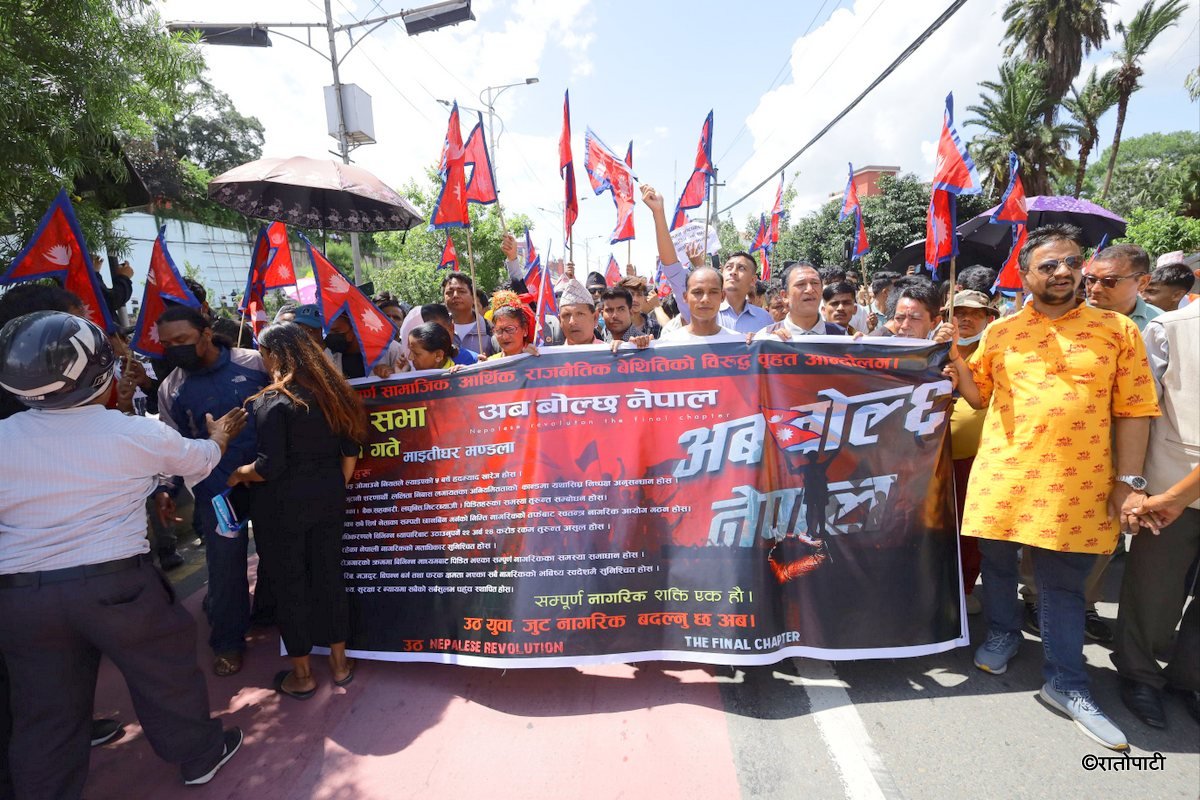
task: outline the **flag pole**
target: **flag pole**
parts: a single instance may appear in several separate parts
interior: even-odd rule
[[[953,314],[955,294],[956,274],[956,258],[953,254],[950,259],[949,278],[949,285],[947,303],[947,322],[953,322]],[[957,331],[954,335],[957,336]]]
[[[472,285],[474,287],[479,287],[476,281],[471,232],[471,227],[469,223],[465,227]],[[476,299],[475,293],[473,290],[471,300],[474,314],[476,318],[478,334],[480,341],[481,350],[484,342],[484,333],[483,320],[481,314],[475,309]]]
[[[709,185],[710,176],[706,173],[705,177],[706,183],[706,201],[705,224],[705,232],[703,245],[707,254],[707,243],[709,236],[709,232],[711,220],[710,210],[711,200],[711,187]]]
[[[246,317],[246,310],[244,307],[241,311],[241,316],[240,320],[238,338],[235,347],[240,348],[242,347],[242,341]],[[245,304],[245,300],[243,297],[243,304]]]
[[[632,240],[627,240],[627,266],[632,263],[631,252],[631,248]]]

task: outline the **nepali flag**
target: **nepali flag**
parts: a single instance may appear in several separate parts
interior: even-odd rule
[[[617,224],[610,238],[612,244],[633,238],[633,213],[635,205],[633,189],[634,176],[629,165],[618,157],[588,128],[585,135],[585,167],[594,193],[598,195],[606,191],[611,191],[617,214]]]
[[[843,221],[852,215],[855,221],[855,229],[851,260],[859,259],[869,252],[870,248],[863,220],[862,210],[853,176],[853,165],[848,163],[849,175],[845,189],[842,207],[839,217],[839,221]]]
[[[569,102],[569,91],[564,91],[563,124],[559,142],[560,176],[564,178],[565,201],[564,210],[564,230],[566,239],[570,241],[573,226],[578,216],[578,201],[573,164],[573,159],[570,140],[571,136]]]
[[[371,302],[367,296],[342,275],[338,269],[321,254],[304,235],[300,233],[300,237],[307,247],[313,268],[315,287],[315,299],[323,321],[323,327],[326,333],[337,316],[345,314],[359,343],[365,366],[368,372],[385,356],[396,330],[391,320]]]
[[[446,240],[438,267],[438,270],[450,267],[455,271],[460,271],[457,255],[451,236],[447,235]]]
[[[761,278],[764,281],[771,281],[771,268],[769,258],[773,249],[773,245],[764,249],[762,253]]]
[[[619,283],[622,279],[622,275],[617,261],[611,253],[605,274],[605,278],[607,286],[612,287]]]
[[[781,222],[786,218],[786,213],[783,207],[784,174],[781,170],[780,180],[774,204],[772,209],[769,236],[770,245],[774,246],[779,240]]]
[[[290,249],[288,245],[286,224],[276,221],[267,226],[261,227],[253,250],[245,289],[239,309],[251,323],[255,336],[268,324],[265,306],[265,295],[268,290],[294,285],[296,281]]]
[[[78,297],[84,310],[84,316],[107,333],[112,333],[115,328],[100,279],[92,267],[91,258],[66,190],[59,192],[42,218],[30,241],[0,277],[0,285],[18,283],[43,278],[59,279],[64,288]]]
[[[699,207],[708,199],[710,186],[709,179],[714,173],[711,151],[712,147],[713,113],[711,109],[703,125],[693,171],[686,184],[675,209],[670,229],[675,230],[688,222],[685,211]]]
[[[536,320],[534,340],[535,346],[540,347],[545,345],[546,320],[548,315],[558,316],[558,308],[550,276],[543,272],[536,294]],[[534,256],[538,264],[537,268],[540,273],[540,261],[535,252]],[[532,253],[532,246],[529,242],[527,231],[527,243]]]
[[[760,222],[750,247],[749,252],[764,251],[770,246],[769,233],[769,227],[767,223],[765,214],[760,214]]]
[[[980,192],[980,184],[973,161],[962,142],[953,124],[953,100],[952,93],[947,96],[942,130],[939,139],[932,185],[932,193],[927,222],[925,263],[930,272],[935,272],[938,264],[957,255],[956,216],[956,197],[960,194],[975,194]]]
[[[466,201],[484,205],[496,203],[498,198],[494,178],[494,173],[484,134],[482,116],[480,112],[478,122],[469,135],[465,146],[464,157],[464,166],[472,166],[471,175],[466,184]]]
[[[160,341],[156,325],[157,319],[166,309],[168,300],[173,304],[201,308],[201,303],[188,288],[169,253],[165,241],[165,224],[159,230],[153,247],[141,304],[130,348],[143,355],[152,358],[164,358],[164,349]]]
[[[462,141],[458,107],[456,101],[451,109],[446,136],[439,166],[439,172],[442,182],[442,187],[438,196],[430,223],[430,229],[441,229],[451,227],[466,227],[470,224],[467,200],[467,190],[465,178],[465,149]]]
[[[1091,274],[1091,268],[1095,260],[1097,255],[1105,249],[1108,237],[1108,233],[1104,233],[1098,245],[1093,250],[1087,261],[1084,264],[1082,269],[1084,274]]]
[[[656,269],[654,280],[657,289],[657,293],[659,297],[664,299],[668,297],[672,292],[669,280],[665,276],[662,271],[662,265],[661,261],[656,259]]]
[[[807,411],[798,411],[794,409],[778,409],[762,406],[760,409],[772,438],[785,453],[813,451],[818,449],[822,433],[820,421],[816,419]]]
[[[1020,291],[1022,287],[1018,261],[1019,253],[1027,238],[1028,210],[1026,196],[1019,173],[1019,159],[1015,153],[1009,153],[1010,180],[997,209],[990,219],[992,224],[1009,224],[1012,229],[1013,247],[998,275],[994,289],[1011,292]]]
[[[546,273],[542,268],[540,256],[534,247],[530,236],[528,226],[525,230],[526,247],[525,252],[525,271],[524,280],[527,292],[535,296],[539,294],[540,286],[544,279]]]

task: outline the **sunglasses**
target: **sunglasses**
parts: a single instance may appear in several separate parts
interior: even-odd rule
[[[1033,267],[1041,275],[1045,277],[1050,277],[1056,273],[1060,265],[1066,265],[1069,269],[1073,271],[1081,269],[1084,263],[1083,257],[1078,255],[1074,255],[1061,259],[1052,259],[1041,262]]]
[[[1114,289],[1121,281],[1132,278],[1136,278],[1148,273],[1145,272],[1138,272],[1129,275],[1100,277],[1092,275],[1084,275],[1084,283],[1089,286],[1099,282],[1104,287],[1108,289]]]

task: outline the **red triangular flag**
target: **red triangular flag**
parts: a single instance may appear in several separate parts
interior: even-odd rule
[[[447,234],[440,262],[437,269],[443,269],[450,266],[454,271],[459,271],[459,266],[456,251],[451,237]]]
[[[165,245],[165,225],[160,228],[153,247],[141,304],[130,348],[143,355],[153,358],[163,358],[164,350],[159,338],[156,325],[157,319],[167,308],[167,301],[199,309],[202,305],[188,288],[173,261]]]
[[[348,280],[301,234],[301,238],[307,246],[312,264],[315,284],[316,303],[321,313],[324,327],[327,332],[333,321],[340,315],[345,314],[359,343],[366,368],[368,372],[384,357],[396,331],[393,322],[370,301],[368,297]]]
[[[675,209],[671,225],[671,231],[687,223],[685,211],[696,208],[704,204],[709,195],[710,177],[714,171],[711,154],[713,125],[713,113],[711,109],[703,124],[693,171],[686,184]]]
[[[492,165],[484,134],[482,115],[480,114],[478,122],[469,135],[465,146],[464,165],[472,167],[471,175],[466,185],[466,201],[485,205],[497,202],[497,195]]]
[[[611,253],[610,258],[606,269],[605,276],[606,283],[610,287],[614,286],[622,280],[622,275],[617,261]]]
[[[55,278],[61,281],[64,288],[77,296],[82,304],[86,318],[108,333],[112,333],[115,327],[103,291],[103,287],[92,266],[89,253],[71,203],[65,189],[59,192],[41,220],[30,241],[11,263],[0,279],[0,284],[18,283],[41,278]]]
[[[451,111],[439,169],[442,180],[442,187],[436,202],[429,228],[464,227],[470,224],[467,202],[465,176],[465,151],[462,140],[457,103],[455,101]]]

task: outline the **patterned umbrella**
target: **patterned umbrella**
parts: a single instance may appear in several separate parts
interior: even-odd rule
[[[1088,201],[1067,196],[1032,196],[1027,199],[1029,232],[1045,225],[1067,223],[1081,228],[1087,246],[1096,247],[1106,236],[1108,241],[1123,237],[1126,231],[1126,221],[1104,208]],[[963,241],[1005,251],[1011,248],[1011,225],[989,224],[990,217],[997,209],[993,208],[958,226]]]
[[[213,179],[209,187],[209,197],[214,201],[248,216],[281,221],[297,227],[348,232],[407,230],[422,222],[423,216],[413,205],[366,170],[336,161],[293,157],[288,159],[268,158],[243,164]]]

